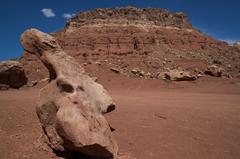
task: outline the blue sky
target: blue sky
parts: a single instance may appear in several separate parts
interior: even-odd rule
[[[180,11],[184,12],[188,15],[189,19],[193,26],[210,35],[218,39],[232,42],[240,40],[240,0],[164,0],[1,0],[0,3],[1,8],[0,13],[0,60],[5,60],[13,58],[18,58],[23,54],[23,50],[19,42],[19,37],[24,30],[34,27],[46,32],[54,32],[64,27],[66,21],[66,17],[69,17],[73,14],[82,11],[90,10],[96,8],[117,7],[126,6],[147,7],[164,8],[174,12]]]

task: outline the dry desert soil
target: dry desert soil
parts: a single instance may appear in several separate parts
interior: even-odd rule
[[[240,159],[240,80],[235,80],[205,77],[195,82],[176,82],[166,83],[158,80],[128,79],[123,77],[119,78],[103,79],[98,80],[107,88],[117,105],[117,110],[105,115],[111,126],[115,129],[114,133],[119,145],[119,158],[146,159]],[[35,87],[16,90],[0,91],[0,158],[5,159],[30,158],[28,159],[67,158],[72,158],[57,155],[50,150],[45,142],[40,123],[35,112],[35,104],[38,96],[39,90],[43,85],[39,85]]]

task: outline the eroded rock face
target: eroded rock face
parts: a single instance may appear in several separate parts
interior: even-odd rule
[[[2,61],[4,62],[0,62],[0,84],[1,84],[7,85],[13,88],[19,88],[27,83],[27,79],[24,71],[21,64],[17,61]]]
[[[66,54],[60,47],[54,38],[48,34],[39,31],[35,29],[31,29],[24,32],[21,37],[21,42],[25,50],[30,53],[37,55],[48,69],[50,74],[50,78],[51,82],[41,90],[39,100],[37,106],[37,113],[50,144],[53,149],[61,151],[78,151],[87,155],[105,157],[116,157],[118,150],[116,142],[114,139],[108,123],[104,117],[103,114],[107,113],[115,109],[115,105],[106,90],[87,75],[82,67],[70,56]]]

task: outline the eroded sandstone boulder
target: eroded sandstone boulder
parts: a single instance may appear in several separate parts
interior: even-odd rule
[[[224,73],[224,69],[223,68],[216,65],[212,65],[210,66],[206,69],[204,73],[211,76],[217,77],[221,77]]]
[[[24,70],[21,65],[18,61],[14,61],[8,60],[10,61],[6,61],[0,62],[0,84],[6,85],[13,88],[19,88],[27,83],[27,79]]]
[[[173,81],[192,81],[198,79],[196,78],[198,77],[193,74],[187,71],[175,69],[174,70],[170,70],[167,72],[163,72],[158,75],[158,78],[163,79],[165,79]]]
[[[87,155],[102,157],[116,157],[118,149],[115,139],[114,139],[109,125],[103,115],[115,109],[115,105],[111,98],[105,89],[86,74],[84,70],[75,60],[75,59],[65,53],[56,41],[51,35],[41,32],[35,29],[31,29],[24,32],[21,37],[21,42],[25,50],[30,53],[34,54],[40,58],[43,63],[49,70],[51,82],[40,91],[40,95],[37,107],[37,114],[42,124],[45,133],[48,139],[49,144],[54,150],[63,151],[78,151]]]

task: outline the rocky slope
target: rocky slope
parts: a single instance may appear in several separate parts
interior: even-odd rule
[[[149,8],[140,9],[132,7],[125,8],[105,9],[98,9],[86,12],[82,12],[67,21],[65,28],[52,34],[67,53],[75,58],[89,72],[95,77],[106,71],[110,71],[111,68],[117,70],[117,72],[129,76],[133,76],[132,70],[135,68],[139,69],[146,78],[157,78],[160,73],[167,70],[178,69],[185,70],[199,74],[205,70],[209,66],[213,64],[224,69],[226,74],[233,76],[237,75],[240,69],[240,48],[231,46],[224,42],[218,41],[202,33],[198,30],[192,27],[185,14],[181,13],[172,13],[166,10]],[[21,60],[24,66],[26,74],[28,75],[29,81],[42,79],[48,75],[47,71],[36,57],[28,52],[25,52]]]

